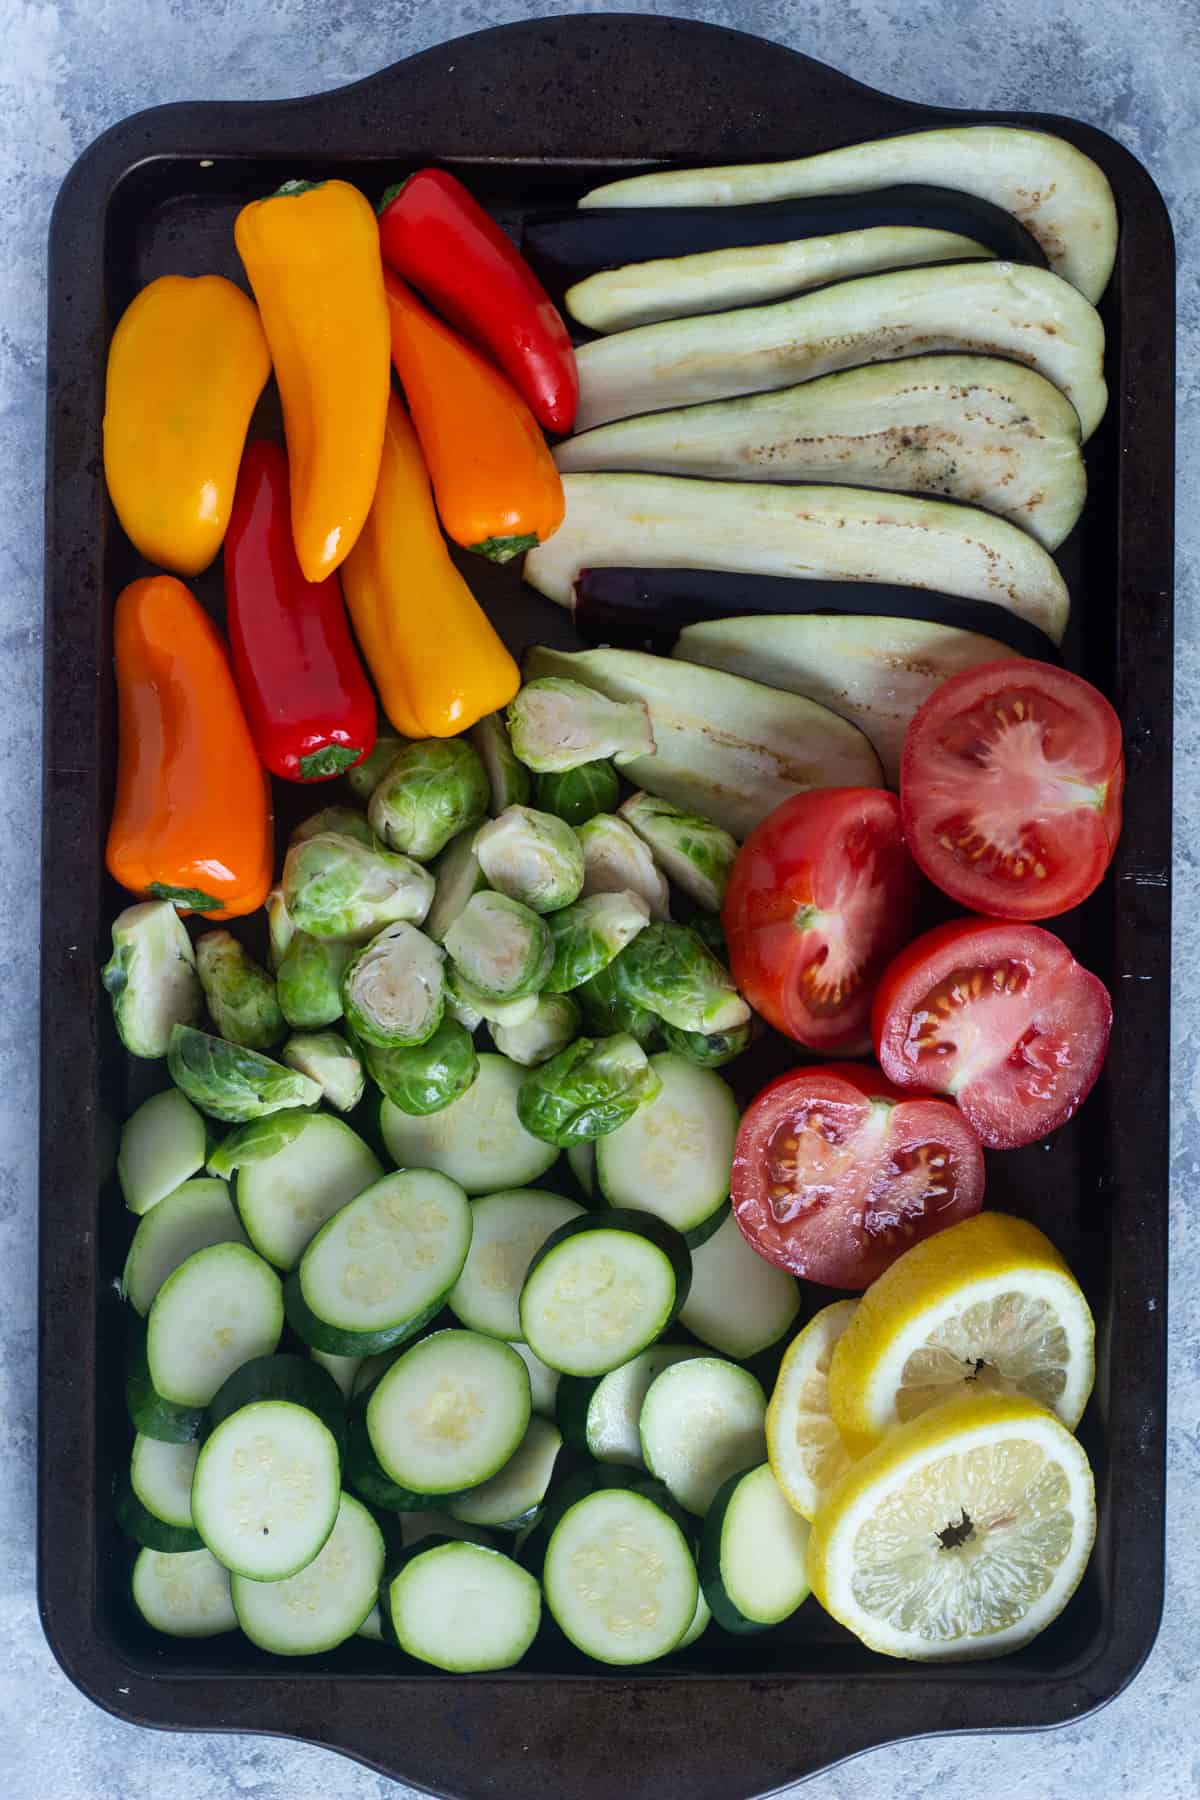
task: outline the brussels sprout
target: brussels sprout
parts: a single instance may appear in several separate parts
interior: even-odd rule
[[[163,900],[140,903],[123,910],[112,923],[112,958],[101,968],[101,980],[112,1001],[114,1020],[119,1037],[130,1054],[146,1059],[166,1056],[173,1027],[178,1023],[191,1024],[203,1016],[203,994],[191,941],[172,901]]]
[[[168,1068],[173,1081],[193,1104],[211,1117],[227,1122],[243,1122],[290,1108],[315,1106],[322,1096],[318,1083],[256,1052],[181,1023],[172,1029],[168,1052]]]
[[[219,1035],[246,1048],[267,1050],[285,1034],[285,1021],[279,1005],[274,978],[251,958],[239,941],[223,928],[204,932],[196,943],[196,965],[210,1013]]]
[[[544,985],[554,960],[553,945],[547,923],[529,908],[503,894],[485,891],[472,897],[446,934],[445,946],[459,971],[482,995],[493,1000],[510,1000],[537,993]]]
[[[694,932],[705,946],[716,959],[727,966],[729,961],[727,944],[720,915],[700,910],[686,921],[687,928]]]
[[[312,1117],[311,1111],[302,1109],[293,1109],[254,1119],[230,1132],[210,1152],[206,1165],[208,1175],[228,1181],[236,1170],[270,1158],[288,1146],[298,1137]]]
[[[452,840],[436,859],[432,870],[436,882],[434,898],[424,924],[425,932],[438,943],[443,942],[447,931],[469,900],[488,885],[474,851],[475,827],[470,827]]]
[[[633,999],[623,978],[621,961],[618,957],[574,992],[590,1031],[598,1035],[622,1033],[632,1036],[645,1049],[658,1045],[663,1022],[652,1012]]]
[[[269,943],[268,961],[271,968],[277,971],[283,958],[294,938],[296,929],[287,908],[281,884],[276,884],[267,895],[265,906],[268,921]]]
[[[699,906],[712,914],[720,911],[727,879],[738,852],[738,842],[728,831],[696,815],[685,812],[666,801],[639,791],[623,804],[619,813],[647,844],[662,872]]]
[[[666,1023],[662,1023],[662,1036],[668,1048],[688,1060],[703,1067],[718,1068],[731,1061],[748,1047],[753,1037],[753,1021],[722,1032],[702,1033],[681,1030]]]
[[[539,808],[558,817],[575,829],[598,814],[615,812],[618,804],[620,789],[618,776],[611,760],[601,759],[559,772],[546,772],[535,777],[534,794]]]
[[[659,923],[649,926],[622,952],[619,960],[623,979],[631,996],[666,1022],[682,1030],[709,1034],[732,1030],[750,1021],[750,1009],[737,991],[729,972],[714,958],[694,932],[680,925]]]
[[[512,806],[480,828],[474,838],[474,850],[489,886],[543,915],[568,905],[578,897],[584,881],[584,854],[579,839],[569,825],[557,817],[522,806]]]
[[[450,964],[447,968],[445,982],[445,1017],[458,1023],[472,1036],[483,1022],[485,1015],[472,1001],[464,997],[463,986],[468,987]],[[521,1006],[524,1002],[500,1003],[500,1005]]]
[[[292,831],[290,840],[292,844],[303,842],[317,835],[333,835],[351,838],[371,849],[381,848],[365,814],[349,807],[334,805],[322,809],[305,820]]]
[[[581,826],[577,834],[583,848],[585,871],[582,893],[585,897],[596,893],[633,891],[645,900],[652,918],[663,921],[669,918],[669,891],[666,879],[656,865],[650,851],[630,825],[615,815],[598,815]]]
[[[490,787],[490,811],[496,816],[510,806],[528,804],[531,784],[529,772],[515,756],[503,718],[499,713],[492,713],[480,719],[467,735],[482,761]]]
[[[374,831],[393,849],[425,862],[433,858],[455,835],[486,817],[489,797],[488,780],[477,752],[463,739],[430,739],[406,745],[388,766],[371,797],[367,814]]]
[[[366,1045],[364,1052],[369,1074],[392,1104],[407,1114],[421,1116],[441,1111],[468,1090],[476,1078],[480,1063],[469,1032],[454,1019],[444,1019],[433,1034],[419,1046],[384,1049]]]
[[[513,750],[522,762],[539,774],[561,772],[608,757],[619,764],[654,752],[655,746],[648,710],[643,701],[617,702],[567,678],[545,677],[526,683],[506,711]]]
[[[409,741],[385,726],[377,732],[375,744],[370,754],[352,767],[347,774],[347,781],[354,795],[365,803],[370,797],[382,776],[391,763]]]
[[[284,1062],[319,1085],[326,1101],[339,1112],[348,1113],[362,1100],[365,1085],[365,1076],[362,1063],[352,1046],[336,1031],[296,1033],[284,1045],[281,1055]]]
[[[419,930],[404,922],[388,926],[352,959],[342,979],[342,997],[347,1024],[358,1042],[382,1048],[423,1044],[436,1031],[444,1012],[444,952]]]
[[[512,1061],[527,1067],[539,1065],[559,1053],[578,1036],[581,1025],[580,1009],[567,994],[557,993],[538,996],[536,1013],[528,1021],[518,1026],[491,1025],[490,1034],[496,1049]]]
[[[548,921],[555,949],[554,963],[545,986],[548,993],[563,993],[573,990],[605,969],[649,922],[649,908],[640,895],[632,892],[594,894],[551,916]]]
[[[513,999],[496,999],[478,989],[452,962],[447,972],[447,1011],[469,1030],[475,1030],[481,1021],[511,1027],[526,1023],[536,1015],[538,995],[532,994]]]
[[[428,912],[434,892],[434,879],[418,862],[382,849],[372,851],[354,840],[326,833],[290,847],[283,869],[283,895],[296,928],[317,937],[363,943],[386,925],[400,920],[419,924]]]
[[[578,1038],[566,1049],[526,1077],[517,1093],[517,1113],[526,1130],[545,1141],[563,1148],[604,1135],[624,1124],[642,1104],[654,1099],[661,1089],[661,1080],[634,1039],[624,1033],[602,1039]]]
[[[337,940],[316,938],[306,932],[297,932],[276,971],[276,989],[283,1016],[292,1030],[315,1030],[335,1023],[342,1015],[341,979],[354,951],[354,946]]]

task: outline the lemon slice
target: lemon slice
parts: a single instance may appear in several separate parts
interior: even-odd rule
[[[829,1410],[828,1374],[834,1347],[860,1303],[846,1299],[827,1306],[817,1313],[791,1343],[782,1361],[766,1415],[767,1454],[775,1479],[793,1509],[809,1521],[813,1518],[821,1494],[850,1467],[851,1460]]]
[[[871,1649],[891,1656],[923,1660],[976,1658],[1000,1655],[1027,1643],[1057,1616],[1077,1587],[1096,1536],[1094,1483],[1084,1451],[1056,1417],[1025,1396],[969,1395],[954,1399],[893,1430],[880,1446],[853,1465],[822,1501],[810,1535],[807,1572],[819,1603]]]
[[[1046,1406],[1072,1431],[1084,1411],[1094,1380],[1094,1324],[1088,1304],[1064,1260],[1043,1233],[1025,1221],[999,1213],[982,1213],[955,1225],[907,1250],[865,1293],[852,1320],[834,1347],[829,1376],[830,1411],[851,1455],[863,1455],[894,1425],[915,1417],[959,1392],[1024,1394]]]

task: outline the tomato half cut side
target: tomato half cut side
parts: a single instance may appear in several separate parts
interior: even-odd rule
[[[974,918],[951,922],[917,938],[889,964],[878,988],[873,1021],[876,1052],[885,1074],[901,1087],[951,1094],[988,1148],[1012,1148],[1038,1140],[1067,1121],[1087,1097],[1103,1066],[1112,1022],[1112,1003],[1104,983],[1077,962],[1061,939],[1036,925]]]
[[[914,1243],[980,1210],[986,1173],[979,1139],[959,1110],[947,1101],[904,1093],[867,1064],[833,1063],[793,1071],[777,1078],[758,1095],[744,1115],[736,1141],[731,1190],[733,1212],[744,1238],[765,1259],[796,1275],[822,1285],[859,1291],[867,1286]]]
[[[907,731],[902,754],[900,788],[904,829],[913,857],[930,880],[961,905],[994,917],[1033,920],[1051,918],[1080,903],[1100,884],[1120,836],[1124,771],[1121,724],[1107,699],[1091,683],[1047,663],[1010,658],[962,672],[942,684],[917,711]]]
[[[883,788],[843,788],[808,791],[788,798],[749,834],[731,870],[723,906],[723,922],[734,980],[750,1004],[780,1032],[814,1050],[854,1053],[869,1048],[870,1005],[879,974],[910,932],[919,874],[904,844],[898,798]]]

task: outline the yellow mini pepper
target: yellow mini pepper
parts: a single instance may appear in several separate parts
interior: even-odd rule
[[[448,737],[463,731],[484,715],[502,708],[518,692],[519,670],[452,561],[440,528],[417,435],[400,401],[393,396],[388,408],[383,453],[374,503],[363,532],[342,570],[343,590],[357,636],[392,726],[407,738]]]
[[[339,567],[357,540],[371,505],[379,468],[390,383],[389,325],[376,218],[366,198],[349,183],[333,180],[318,184],[288,183],[275,196],[244,206],[235,222],[235,240],[260,309],[281,397],[290,471],[292,526],[298,560],[308,582],[322,581]]]
[[[196,575],[211,563],[221,546],[232,506],[241,455],[251,415],[271,370],[267,343],[255,304],[234,284],[219,276],[164,276],[148,284],[127,307],[112,337],[107,366],[103,448],[107,487],[122,527],[143,557],[181,575]]]

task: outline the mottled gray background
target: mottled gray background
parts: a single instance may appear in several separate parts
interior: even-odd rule
[[[1196,998],[1200,833],[1200,687],[1195,670],[1200,611],[1200,307],[1196,286],[1200,207],[1200,7],[1195,0],[732,0],[633,7],[362,0],[0,0],[0,794],[0,1448],[0,1773],[5,1791],[24,1800],[312,1800],[331,1791],[348,1800],[407,1792],[321,1749],[264,1739],[151,1734],[111,1719],[77,1694],[51,1659],[39,1629],[34,1591],[36,874],[38,859],[45,236],[51,204],[66,169],[97,133],[132,111],[170,99],[285,97],[339,85],[443,38],[517,18],[582,10],[658,10],[738,26],[804,50],[890,92],[930,103],[1067,112],[1109,130],[1150,166],[1172,209],[1180,256],[1179,522],[1176,840],[1174,1197],[1168,1591],[1164,1626],[1153,1656],[1131,1689],[1093,1720],[1049,1734],[926,1741],[880,1750],[810,1782],[805,1800],[957,1798],[1019,1790],[1040,1800],[1072,1800],[1078,1794],[1193,1800],[1200,1792],[1195,1686],[1200,1640],[1200,1251],[1189,1215],[1200,1169],[1200,1010]]]

